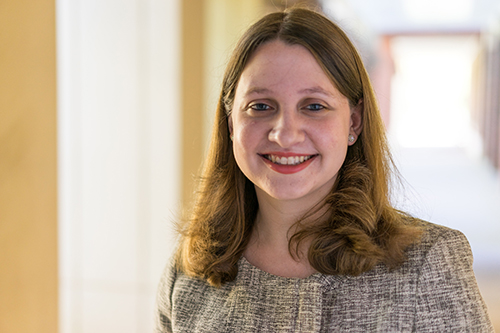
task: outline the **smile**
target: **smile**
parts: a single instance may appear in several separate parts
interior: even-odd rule
[[[303,156],[305,155],[300,156],[296,156],[282,157],[270,154],[268,155],[263,155],[264,157],[273,163],[280,165],[298,165],[310,159],[316,155]]]

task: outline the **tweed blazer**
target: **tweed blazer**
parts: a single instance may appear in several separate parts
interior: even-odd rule
[[[468,242],[464,235],[458,231],[422,221],[425,231],[421,241],[407,249],[408,260],[397,269],[389,270],[383,265],[378,265],[372,270],[358,276],[328,275],[317,273],[305,279],[279,277],[263,271],[252,265],[243,256],[238,263],[239,272],[235,280],[225,284],[220,288],[214,288],[202,280],[186,276],[170,265],[166,269],[160,284],[157,299],[155,332],[187,332],[191,333],[238,332],[438,332],[494,332],[486,308],[478,289],[472,268],[472,253]]]

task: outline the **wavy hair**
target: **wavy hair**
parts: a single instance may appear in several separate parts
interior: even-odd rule
[[[391,177],[396,171],[388,147],[384,128],[372,86],[360,56],[348,37],[337,25],[321,14],[305,8],[294,8],[266,15],[247,30],[241,38],[232,54],[224,75],[208,155],[204,165],[195,203],[190,216],[179,227],[181,237],[176,259],[177,267],[186,274],[207,280],[214,287],[235,279],[238,271],[237,263],[247,246],[258,209],[258,203],[254,186],[240,170],[234,158],[228,125],[228,117],[231,112],[238,80],[250,57],[263,44],[277,39],[291,45],[298,44],[308,49],[338,90],[349,99],[351,107],[363,102],[363,129],[356,143],[349,147],[345,161],[338,174],[336,182],[322,206],[313,208],[307,216],[297,222],[297,231],[290,237],[289,250],[292,255],[297,255],[299,244],[306,239],[312,240],[308,252],[308,259],[313,268],[324,274],[342,274],[357,275],[369,270],[380,262],[392,269],[405,261],[405,249],[419,238],[421,231],[409,216],[397,210],[391,205],[389,192]],[[313,223],[300,223],[320,210],[327,212]]]

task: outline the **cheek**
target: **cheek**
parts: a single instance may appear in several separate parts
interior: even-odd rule
[[[317,123],[315,127],[312,132],[316,140],[324,145],[333,147],[337,147],[345,145],[347,146],[349,131],[349,122],[344,121],[339,119],[339,121],[326,121]]]
[[[234,123],[234,134],[233,149],[236,160],[240,168],[249,163],[250,163],[249,158],[256,154],[257,146],[262,140],[261,136],[261,131],[255,122],[249,121],[238,121]]]
[[[264,135],[265,130],[261,123],[255,121],[249,120],[241,120],[234,124],[234,131],[235,139],[240,146],[245,147],[256,145],[257,142],[261,141]]]

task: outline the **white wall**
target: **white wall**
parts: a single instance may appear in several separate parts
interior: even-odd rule
[[[162,270],[173,247],[171,224],[177,214],[180,180],[180,135],[179,68],[180,2],[176,0],[57,0],[59,170],[60,332],[121,332],[147,332],[152,330],[153,308],[156,287]]]

